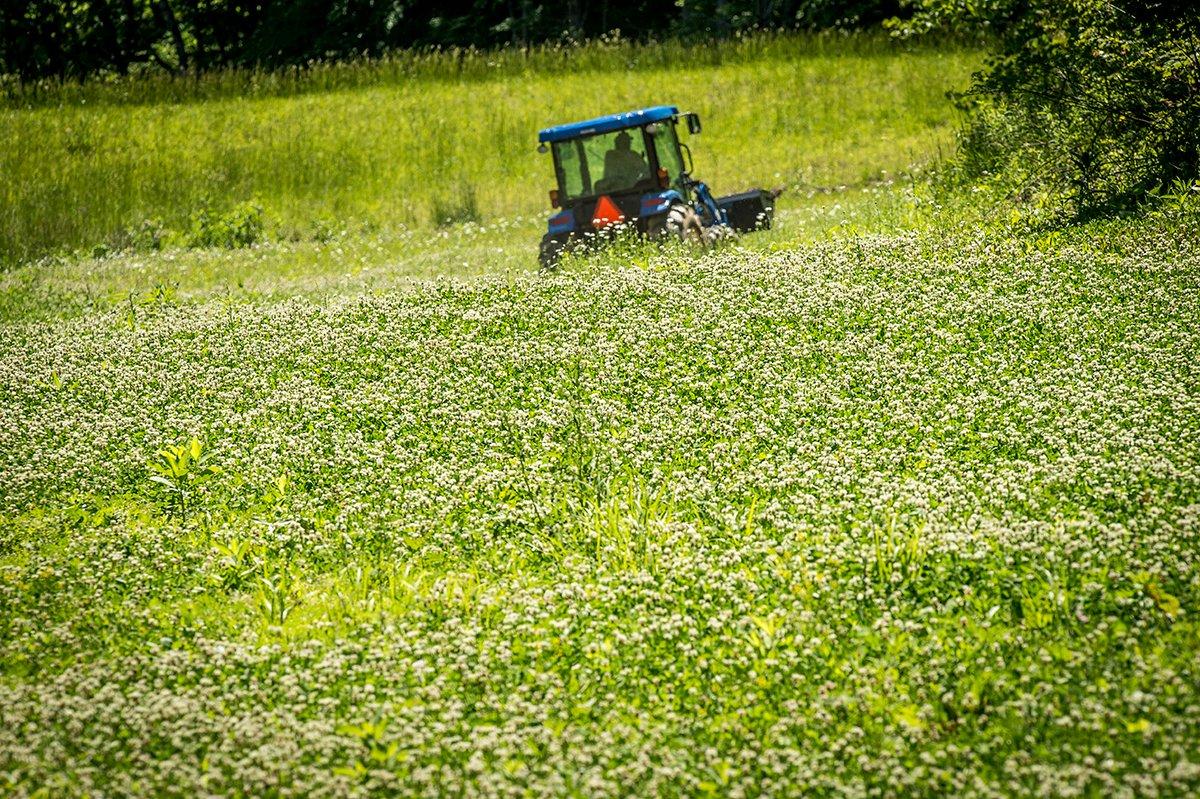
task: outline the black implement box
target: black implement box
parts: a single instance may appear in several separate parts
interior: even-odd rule
[[[740,232],[769,229],[771,225],[777,193],[763,189],[753,189],[742,193],[716,198],[717,204],[725,213],[731,227]]]

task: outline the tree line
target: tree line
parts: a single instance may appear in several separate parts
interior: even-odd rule
[[[6,0],[0,4],[0,75],[14,75],[22,80],[82,78],[156,70],[185,74],[226,67],[285,68],[317,61],[377,56],[399,48],[501,47],[596,38],[617,30],[629,38],[673,37],[720,38],[751,29],[814,30],[870,26],[902,12],[901,0],[632,0],[610,3],[563,0],[557,3],[526,0],[156,0]]]

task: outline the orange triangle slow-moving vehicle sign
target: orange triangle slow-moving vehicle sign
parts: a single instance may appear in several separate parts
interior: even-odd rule
[[[597,229],[625,221],[625,216],[611,199],[606,195],[601,195],[598,200],[593,213],[592,224]]]

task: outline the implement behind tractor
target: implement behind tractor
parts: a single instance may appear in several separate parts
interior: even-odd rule
[[[546,269],[554,266],[565,249],[618,229],[633,229],[652,239],[673,238],[705,245],[736,233],[770,227],[778,190],[756,189],[715,199],[706,184],[692,177],[693,165],[690,149],[679,140],[677,124],[683,120],[690,134],[698,134],[702,127],[696,113],[681,114],[675,106],[659,106],[548,128],[539,132],[539,151],[552,153],[558,187],[550,192],[551,205],[563,209],[551,218],[541,244],[539,263]]]

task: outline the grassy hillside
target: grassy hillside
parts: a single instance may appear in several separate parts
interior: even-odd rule
[[[401,57],[378,66],[329,67],[295,78],[228,73],[189,86],[162,81],[62,89],[4,113],[8,256],[81,245],[153,214],[182,225],[206,193],[215,207],[255,195],[277,219],[275,237],[254,247],[81,253],[14,266],[0,274],[0,795],[9,796],[1193,796],[1200,792],[1200,374],[1200,194],[1160,197],[1144,216],[1050,231],[1031,210],[892,177],[945,142],[952,111],[942,94],[975,62],[970,52],[894,52],[875,39],[753,39],[697,53],[613,47],[484,62]],[[660,100],[665,93],[708,118],[695,155],[717,187],[785,181],[794,187],[775,229],[708,251],[625,242],[542,275],[532,269],[548,169],[532,147],[537,126],[595,110]],[[429,218],[446,185],[473,186],[483,220],[439,227]]]
[[[837,40],[792,36],[749,39],[706,49],[598,44],[577,51],[542,50],[530,55],[451,54],[319,70],[298,78],[247,73],[216,74],[193,85],[156,80],[59,91],[0,111],[0,262],[12,262],[61,250],[121,241],[120,232],[151,222],[180,230],[202,209],[222,213],[241,201],[257,201],[285,234],[309,239],[328,229],[367,222],[386,228],[429,226],[444,217],[490,220],[549,210],[545,192],[553,185],[549,160],[535,152],[536,132],[542,126],[665,101],[703,114],[708,128],[694,145],[699,174],[716,187],[734,190],[755,184],[818,188],[860,184],[928,162],[948,140],[953,113],[943,93],[964,83],[979,54],[951,49],[904,52],[878,36]]]

